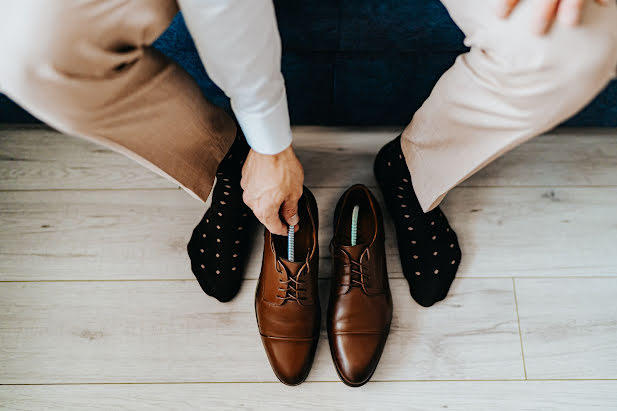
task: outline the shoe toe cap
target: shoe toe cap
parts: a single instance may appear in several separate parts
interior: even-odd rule
[[[262,336],[262,341],[271,366],[278,379],[285,384],[290,385],[297,385],[304,381],[308,375],[313,361],[315,350],[316,340],[304,339],[274,338]]]
[[[344,383],[351,386],[361,386],[369,380],[376,368],[384,346],[385,339],[384,334],[374,333],[372,334],[345,334],[333,336],[332,352],[335,363],[340,376]]]

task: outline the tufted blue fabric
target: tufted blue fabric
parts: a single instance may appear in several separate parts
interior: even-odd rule
[[[403,125],[409,121],[413,113],[422,103],[441,74],[453,63],[456,56],[465,50],[462,32],[454,25],[439,0],[275,0],[284,51],[283,72],[286,80],[291,119],[294,124],[350,125]],[[167,30],[155,43],[156,47],[179,63],[196,79],[206,96],[216,104],[229,107],[228,98],[208,79],[180,13]],[[617,81],[613,81],[591,104],[565,124],[574,126],[617,126]],[[33,119],[0,95],[0,122],[14,122],[33,121]]]

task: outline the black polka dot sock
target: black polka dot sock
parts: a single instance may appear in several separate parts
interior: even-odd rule
[[[430,306],[446,297],[461,260],[461,252],[455,232],[450,226],[447,219],[439,207],[425,213],[422,210],[411,183],[411,178],[401,149],[400,136],[384,146],[377,155],[374,165],[374,172],[384,198],[387,209],[395,225],[401,262],[404,275],[409,284],[411,295],[419,304],[426,307]]]
[[[217,180],[212,195],[212,203],[200,222],[195,228],[187,247],[192,270],[204,292],[222,302],[230,301],[238,292],[241,284],[250,248],[250,244],[257,221],[252,212],[243,202],[240,183],[242,166],[250,149],[240,131],[235,141],[219,166],[216,174]]]

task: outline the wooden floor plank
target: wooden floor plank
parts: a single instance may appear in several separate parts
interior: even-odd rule
[[[613,252],[617,233],[617,188],[463,188],[453,190],[444,203],[444,211],[457,232],[464,254],[460,269],[461,275],[486,276],[600,276],[617,274],[617,253]]]
[[[179,277],[191,278],[190,268],[186,254],[186,245],[193,227],[201,218],[204,206],[180,191],[170,190],[153,191],[92,191],[6,192],[0,196],[0,212],[3,229],[0,233],[0,270],[3,280],[10,279],[30,280],[39,279],[109,279]]]
[[[0,130],[0,190],[170,188],[175,186],[130,160],[101,146],[46,129],[1,125]],[[613,129],[559,129],[522,145],[495,162],[464,183],[463,186],[516,186],[539,185],[553,186],[592,185],[617,185],[617,132]],[[376,186],[372,172],[372,161],[380,147],[399,133],[398,129],[371,129],[308,127],[294,127],[295,147],[306,170],[306,184],[312,187],[346,187],[356,183],[363,183],[372,187]]]
[[[358,389],[350,389],[341,383],[306,383],[296,387],[287,387],[280,384],[232,384],[106,385],[30,386],[0,386],[0,403],[12,410],[62,410],[105,409],[137,410],[144,409],[178,410],[195,409],[229,410],[246,409],[270,410],[361,409],[371,410],[398,409],[425,411],[429,410],[520,411],[555,410],[612,410],[617,409],[617,381],[509,381],[505,382],[465,381],[461,382],[371,382]]]
[[[176,186],[126,157],[94,143],[78,138],[67,136],[46,128],[24,127],[0,125],[0,190],[75,189],[116,189],[139,188],[176,188]]]
[[[276,378],[270,368],[258,334],[254,313],[254,280],[246,281],[238,297],[225,305],[205,296],[193,281],[111,282],[41,282],[0,284],[0,365],[0,384],[183,382],[275,382]],[[523,379],[523,368],[511,279],[465,279],[456,281],[448,300],[429,309],[422,308],[411,299],[406,282],[392,279],[394,315],[390,336],[379,366],[374,376],[375,380],[456,379]],[[324,328],[309,381],[338,381],[329,352],[326,334]],[[327,301],[328,281],[320,281],[322,301]]]
[[[204,211],[204,206],[179,190],[96,191],[3,192],[0,196],[0,280],[16,280],[177,279],[193,279],[185,249],[189,236]],[[464,255],[458,276],[617,276],[617,253],[613,252],[617,231],[617,188],[476,188],[464,187],[454,190],[446,200],[444,209],[459,236]],[[322,261],[321,276],[326,278],[330,270],[328,245],[332,234],[331,224],[333,208],[344,189],[318,188],[314,190],[320,209],[320,241]],[[401,278],[402,274],[391,221],[386,218],[388,265],[393,278]],[[258,232],[245,278],[257,278],[261,262],[262,236]]]
[[[498,159],[461,185],[476,187],[507,186],[548,186],[552,187],[569,186],[617,185],[617,129],[578,129],[565,128],[555,130],[529,141]],[[305,178],[308,185],[318,187],[345,187],[357,183],[363,183],[372,187],[376,186],[372,171],[374,156],[383,145],[402,131],[398,129],[335,128],[319,127],[296,127],[294,145],[301,160],[307,169]]]
[[[443,208],[460,236],[464,257],[457,280],[448,299],[427,310],[414,303],[403,280],[390,220],[386,220],[388,261],[394,293],[395,314],[392,331],[373,383],[353,391],[339,383],[329,353],[324,329],[309,382],[295,388],[283,387],[274,377],[260,343],[253,313],[253,293],[261,259],[262,236],[257,234],[245,281],[237,299],[224,305],[204,295],[191,275],[185,251],[186,241],[205,208],[170,183],[120,155],[93,144],[36,127],[1,127],[0,131],[0,282],[0,310],[0,384],[57,384],[61,385],[0,385],[0,408],[23,409],[146,408],[285,408],[312,409],[329,404],[334,408],[482,409],[617,409],[617,304],[613,302],[617,283],[617,254],[613,251],[617,232],[617,129],[560,129],[535,139],[502,157],[454,190],[447,198]],[[322,301],[326,301],[330,266],[327,252],[333,206],[346,187],[359,181],[373,187],[372,164],[375,152],[400,130],[299,127],[294,129],[296,149],[306,169],[306,184],[314,190],[320,207]]]
[[[615,297],[617,290],[617,278],[588,278],[566,279],[516,279],[516,288],[527,374],[529,378],[574,378],[617,379],[617,301]]]

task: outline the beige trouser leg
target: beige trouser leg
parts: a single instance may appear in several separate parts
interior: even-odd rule
[[[0,14],[0,88],[11,98],[40,119],[61,131],[93,140],[125,154],[175,182],[203,200],[208,197],[217,167],[235,137],[235,123],[225,112],[206,101],[196,84],[184,70],[149,46],[169,25],[178,9],[175,0],[62,0],[20,0],[3,3]]]
[[[443,75],[427,100],[417,112],[403,133],[402,146],[411,175],[415,191],[424,210],[428,211],[438,205],[449,190],[502,154],[529,139],[555,126],[578,111],[600,92],[614,75],[617,64],[617,8],[614,0],[604,7],[588,2],[581,26],[572,29],[557,22],[548,36],[540,37],[532,33],[533,16],[539,5],[537,0],[523,0],[509,20],[502,20],[496,17],[497,0],[442,0],[453,19],[466,35],[466,44],[472,48],[469,52],[458,57],[454,66]]]

